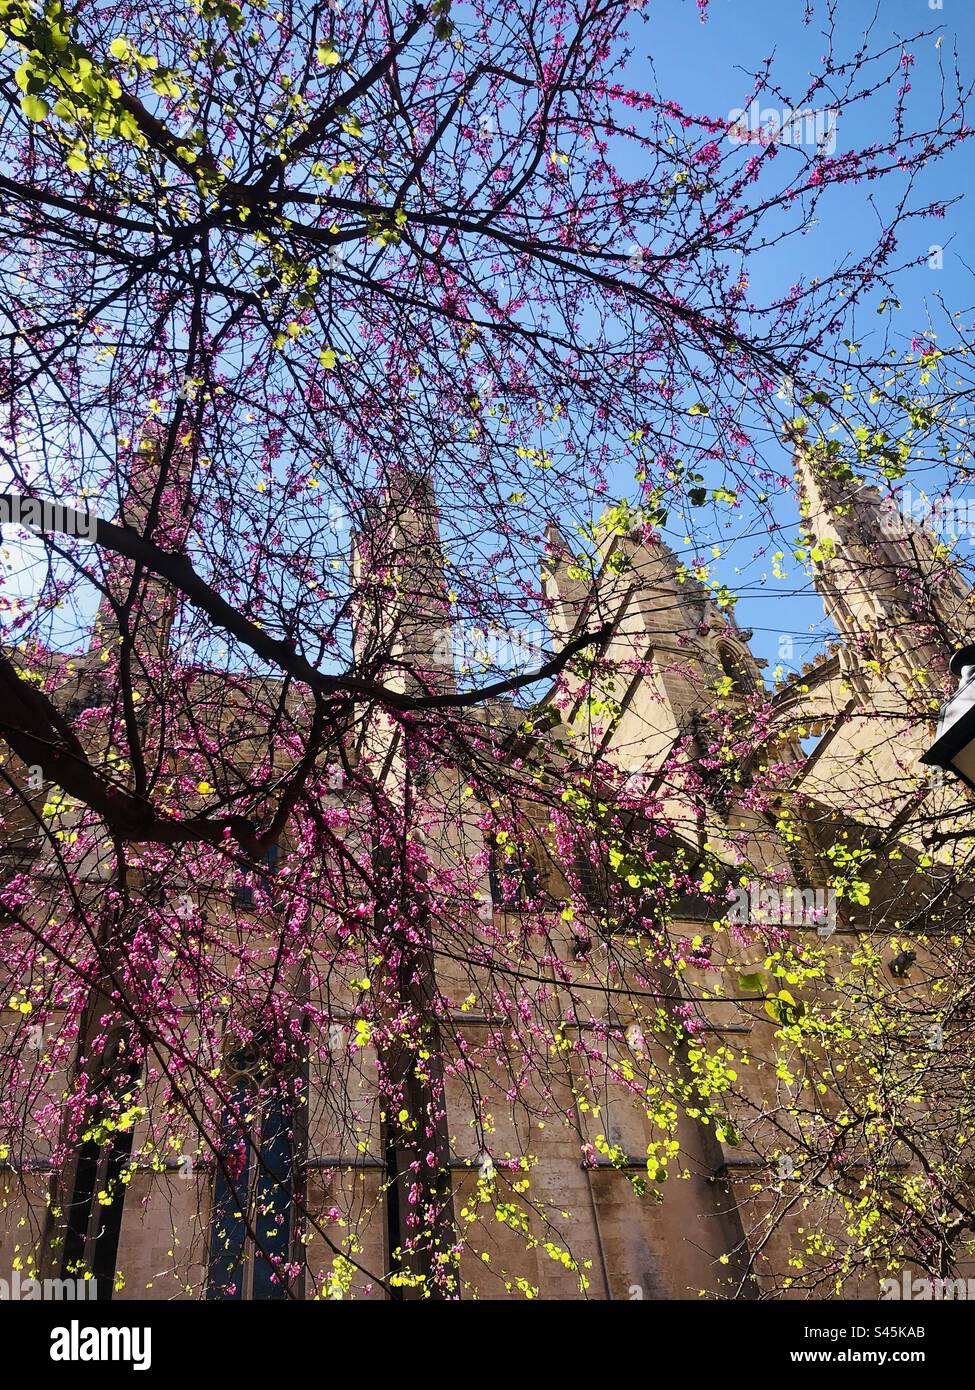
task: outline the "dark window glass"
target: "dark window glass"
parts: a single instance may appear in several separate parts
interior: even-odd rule
[[[285,1106],[276,1099],[268,1107],[263,1118],[260,1154],[261,1161],[257,1177],[255,1207],[256,1246],[254,1260],[253,1299],[285,1298],[287,1281],[278,1274],[280,1267],[287,1262],[290,1249],[292,1198],[291,1177],[292,1151],[290,1128]]]
[[[530,854],[523,850],[507,857],[498,846],[492,844],[489,861],[489,884],[493,904],[498,908],[515,910],[524,905],[526,900],[535,898],[541,890],[541,879],[537,863]]]
[[[279,1273],[290,1254],[292,1211],[292,1135],[286,1106],[277,1098],[268,1103],[261,1119],[258,1157],[251,1153],[250,1128],[245,1119],[254,1103],[249,1083],[241,1079],[223,1118],[220,1158],[214,1184],[207,1297],[212,1300],[273,1299],[286,1298],[287,1280]],[[248,1234],[248,1211],[252,1214],[254,1240]]]
[[[235,1088],[233,1099],[224,1113],[221,1128],[221,1143],[214,1186],[207,1298],[213,1300],[242,1299],[246,1271],[247,1215],[249,1188],[250,1150],[245,1120],[250,1096],[247,1084],[241,1081]]]
[[[272,887],[273,877],[277,870],[278,858],[278,844],[272,844],[262,857],[261,863],[265,872],[258,872],[258,880],[261,888],[265,893],[270,894]],[[232,903],[235,907],[253,908],[255,901],[255,888],[250,884],[239,882],[233,888]]]

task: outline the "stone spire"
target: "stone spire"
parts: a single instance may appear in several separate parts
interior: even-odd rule
[[[360,670],[376,665],[385,684],[418,693],[455,689],[449,598],[445,581],[439,515],[430,478],[411,471],[397,470],[367,499],[364,522],[352,540],[352,571],[358,597],[354,625],[354,655]]]
[[[743,699],[763,688],[760,667],[748,647],[749,633],[739,630],[728,609],[723,609],[660,538],[640,528],[630,533],[606,533],[592,556],[575,557],[557,525],[549,528],[541,578],[555,647],[561,646],[575,632],[613,624],[605,650],[615,669],[610,696],[619,706],[619,714],[611,730],[604,715],[594,721],[602,728],[593,732],[604,752],[623,766],[648,773],[663,764],[679,738],[691,732],[714,708],[717,690],[727,688],[725,699]]]
[[[166,436],[162,426],[146,427],[129,461],[127,486],[115,522],[137,531],[166,550],[181,550],[185,544],[190,521],[192,459],[188,450],[178,448],[171,456],[164,476],[162,470]],[[164,659],[169,650],[170,635],[179,602],[170,585],[148,574],[140,578],[139,587],[129,618],[131,634],[141,659]],[[119,624],[115,606],[127,603],[137,571],[132,561],[116,556],[106,556],[104,574],[107,593],[102,596],[95,618],[89,648],[89,660],[102,661],[104,652],[120,639]]]
[[[840,455],[807,442],[802,427],[793,427],[785,436],[794,446],[794,465],[804,532],[812,560],[814,579],[830,618],[850,650],[887,661],[899,657],[912,669],[942,665],[958,641],[972,631],[973,617],[969,589],[950,565],[946,546],[931,531],[903,511],[897,500],[858,480]]]

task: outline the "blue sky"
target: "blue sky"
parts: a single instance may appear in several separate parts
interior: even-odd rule
[[[707,23],[701,23],[695,0],[646,0],[632,21],[633,59],[619,80],[636,88],[654,87],[692,113],[724,119],[748,101],[754,71],[774,54],[774,75],[781,89],[799,99],[810,74],[821,66],[823,0],[815,0],[811,24],[802,22],[807,0],[710,0]],[[714,565],[713,574],[741,596],[736,610],[740,625],[754,629],[753,650],[769,661],[769,675],[778,663],[793,669],[821,646],[829,632],[820,602],[798,563],[789,556],[788,530],[770,543],[764,534],[735,535],[737,513],[731,513],[731,530],[720,535],[724,554]],[[945,245],[943,269],[932,271],[926,265],[903,274],[896,292],[902,306],[895,324],[904,346],[942,315],[937,299],[971,319],[975,280],[966,262],[971,187],[975,187],[975,144],[968,144],[928,171],[915,201],[960,198],[943,219],[909,224],[900,259],[926,254],[931,244]],[[845,58],[858,47],[865,25],[877,16],[869,48],[874,51],[926,29],[937,30],[917,45],[909,119],[913,127],[933,121],[938,102],[939,56],[950,68],[955,48],[962,73],[975,75],[975,0],[945,0],[941,10],[922,0],[844,0],[837,8],[837,51]],[[872,242],[877,218],[861,185],[829,191],[816,225],[755,257],[750,265],[751,296],[757,304],[773,301],[800,277],[828,274],[846,256]],[[836,128],[837,154],[882,139],[891,98],[885,94],[863,112],[845,115]],[[880,323],[871,304],[856,325],[856,337],[863,338]],[[779,581],[772,573],[771,553],[785,549],[787,578]],[[795,524],[795,501],[783,497],[777,513],[784,526]],[[666,536],[686,558],[702,547],[683,547],[680,528]],[[873,184],[868,193],[879,201],[894,196],[896,180],[887,191]],[[792,637],[792,658],[782,658],[781,640]],[[783,453],[781,471],[790,471]]]
[[[647,86],[654,77],[661,92],[692,113],[723,117],[746,103],[754,71],[772,54],[778,86],[798,99],[824,51],[822,0],[816,0],[812,23],[804,25],[805,0],[710,0],[707,22],[702,25],[694,0],[648,0],[632,29],[635,52],[623,80],[634,86]],[[943,218],[912,222],[900,250],[904,261],[936,244],[945,246],[942,269],[914,268],[900,277],[896,329],[906,350],[911,338],[945,319],[937,297],[971,324],[975,282],[970,266],[971,188],[975,187],[975,145],[970,142],[924,172],[916,202],[962,197]],[[846,58],[855,50],[867,24],[877,15],[870,46],[873,51],[927,29],[938,31],[916,44],[909,112],[913,127],[936,118],[940,84],[939,56],[950,70],[956,49],[962,77],[975,75],[975,4],[970,0],[944,0],[941,10],[917,0],[846,0],[837,7],[837,51]],[[714,573],[742,595],[736,609],[740,625],[754,628],[753,649],[770,662],[768,675],[780,660],[780,636],[794,637],[793,668],[821,647],[829,632],[820,603],[794,560],[787,564],[788,580],[775,581],[766,558],[751,559],[762,543],[750,538],[730,547]],[[805,235],[769,249],[751,263],[751,286],[756,303],[771,300],[802,275],[826,274],[853,249],[868,245],[877,221],[866,194],[881,200],[894,194],[875,186],[832,190],[818,221]],[[891,98],[884,96],[868,109],[845,115],[836,127],[837,155],[883,138]],[[872,305],[856,325],[858,339],[870,331]],[[782,521],[795,519],[795,505],[783,500]],[[785,548],[781,537],[770,550]]]

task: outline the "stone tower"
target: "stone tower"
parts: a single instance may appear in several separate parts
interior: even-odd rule
[[[803,788],[820,803],[838,808],[855,804],[862,820],[878,829],[889,824],[895,807],[908,808],[918,786],[920,756],[930,741],[930,726],[947,688],[947,662],[953,650],[969,638],[975,626],[972,594],[951,563],[949,548],[927,527],[903,512],[897,498],[863,484],[827,443],[809,443],[800,427],[790,432],[804,536],[815,584],[842,642],[836,654],[782,692],[777,701],[783,716],[800,713],[823,737],[803,776]]]
[[[735,703],[762,690],[761,664],[747,645],[751,634],[738,628],[731,608],[720,605],[659,538],[640,531],[606,537],[594,558],[598,581],[592,586],[582,576],[577,561],[558,528],[549,529],[542,581],[553,639],[559,645],[575,633],[610,623],[612,630],[605,652],[618,671],[611,697],[620,703],[620,713],[611,732],[593,729],[592,736],[620,766],[649,777],[657,773],[682,738],[696,741],[718,694]]]
[[[791,431],[803,529],[810,545],[814,579],[828,614],[848,647],[883,662],[898,661],[901,677],[914,681],[918,666],[941,666],[955,645],[972,630],[973,618],[968,589],[950,563],[948,547],[929,529],[905,513],[894,493],[884,497],[877,488],[863,484],[829,447],[829,442],[809,443],[800,430]]]
[[[430,479],[419,474],[398,470],[366,498],[363,522],[353,539],[351,568],[359,605],[353,616],[353,652],[359,673],[381,678],[385,685],[411,692],[442,692],[454,686],[449,600],[445,583],[439,516]]]
[[[177,443],[164,469],[166,437],[163,427],[146,427],[132,453],[129,466],[127,488],[120,501],[116,524],[131,528],[165,550],[183,550],[190,526],[192,505],[192,461],[189,451]],[[128,614],[122,623],[144,668],[167,655],[178,603],[171,588],[156,578],[142,574],[131,561],[112,555],[106,564],[105,587],[93,625],[89,656],[100,661],[104,650],[121,640],[119,613]]]

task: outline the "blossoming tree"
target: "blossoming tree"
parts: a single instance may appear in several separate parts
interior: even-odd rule
[[[917,1058],[893,1047],[890,1018],[909,1031],[946,1020],[893,990],[876,943],[839,953],[820,920],[732,914],[736,891],[756,879],[822,886],[861,922],[887,849],[907,842],[916,908],[902,935],[934,915],[951,929],[912,951],[928,982],[948,979],[963,1010],[964,945],[938,904],[963,890],[965,826],[937,868],[918,840],[931,809],[910,766],[899,783],[861,774],[879,839],[856,833],[806,773],[806,736],[837,694],[767,692],[732,619],[736,594],[709,549],[732,533],[769,541],[790,476],[780,432],[791,421],[806,476],[799,564],[826,573],[841,542],[822,528],[856,481],[896,490],[918,458],[965,466],[957,413],[966,343],[898,345],[892,329],[851,355],[841,343],[918,259],[902,242],[912,220],[944,211],[924,201],[923,173],[964,139],[964,91],[946,81],[938,119],[915,121],[910,78],[916,39],[840,53],[828,14],[825,54],[803,93],[781,94],[766,63],[740,93],[799,113],[829,109],[831,133],[868,108],[878,136],[861,149],[742,127],[724,112],[687,112],[642,77],[632,49],[647,16],[633,3],[170,0],[152,6],[0,0],[5,158],[0,181],[4,497],[67,504],[90,523],[81,535],[65,510],[4,549],[3,746],[5,1050],[0,1068],[0,1157],[27,1267],[82,1273],[134,1294],[119,1245],[123,1209],[147,1171],[197,1183],[206,1255],[173,1254],[175,1289],[215,1297],[538,1292],[513,1255],[491,1255],[494,1228],[549,1261],[575,1297],[621,1287],[575,1237],[576,1213],[542,1191],[544,1165],[616,1169],[646,1204],[698,1161],[726,1175],[746,1152],[748,1181],[708,1255],[714,1293],[782,1292],[787,1279],[822,1290],[904,1255],[949,1268],[973,1231],[957,1142],[970,1108],[962,1052],[939,1051],[936,1106],[919,1120]],[[854,516],[861,553],[915,597],[916,674],[897,727],[925,731],[943,682],[945,584],[967,605],[950,551],[870,555],[883,538]],[[817,266],[763,301],[751,283],[771,248],[804,247],[803,231],[852,190],[890,190],[841,266]],[[861,664],[883,660],[852,621],[843,636]],[[767,1258],[770,1240],[788,1226],[799,1267]],[[812,1204],[817,1243],[787,1224]],[[668,526],[692,546],[683,560],[661,542]],[[378,1175],[340,1195],[335,1173]],[[381,1205],[385,1245],[368,1235]]]

